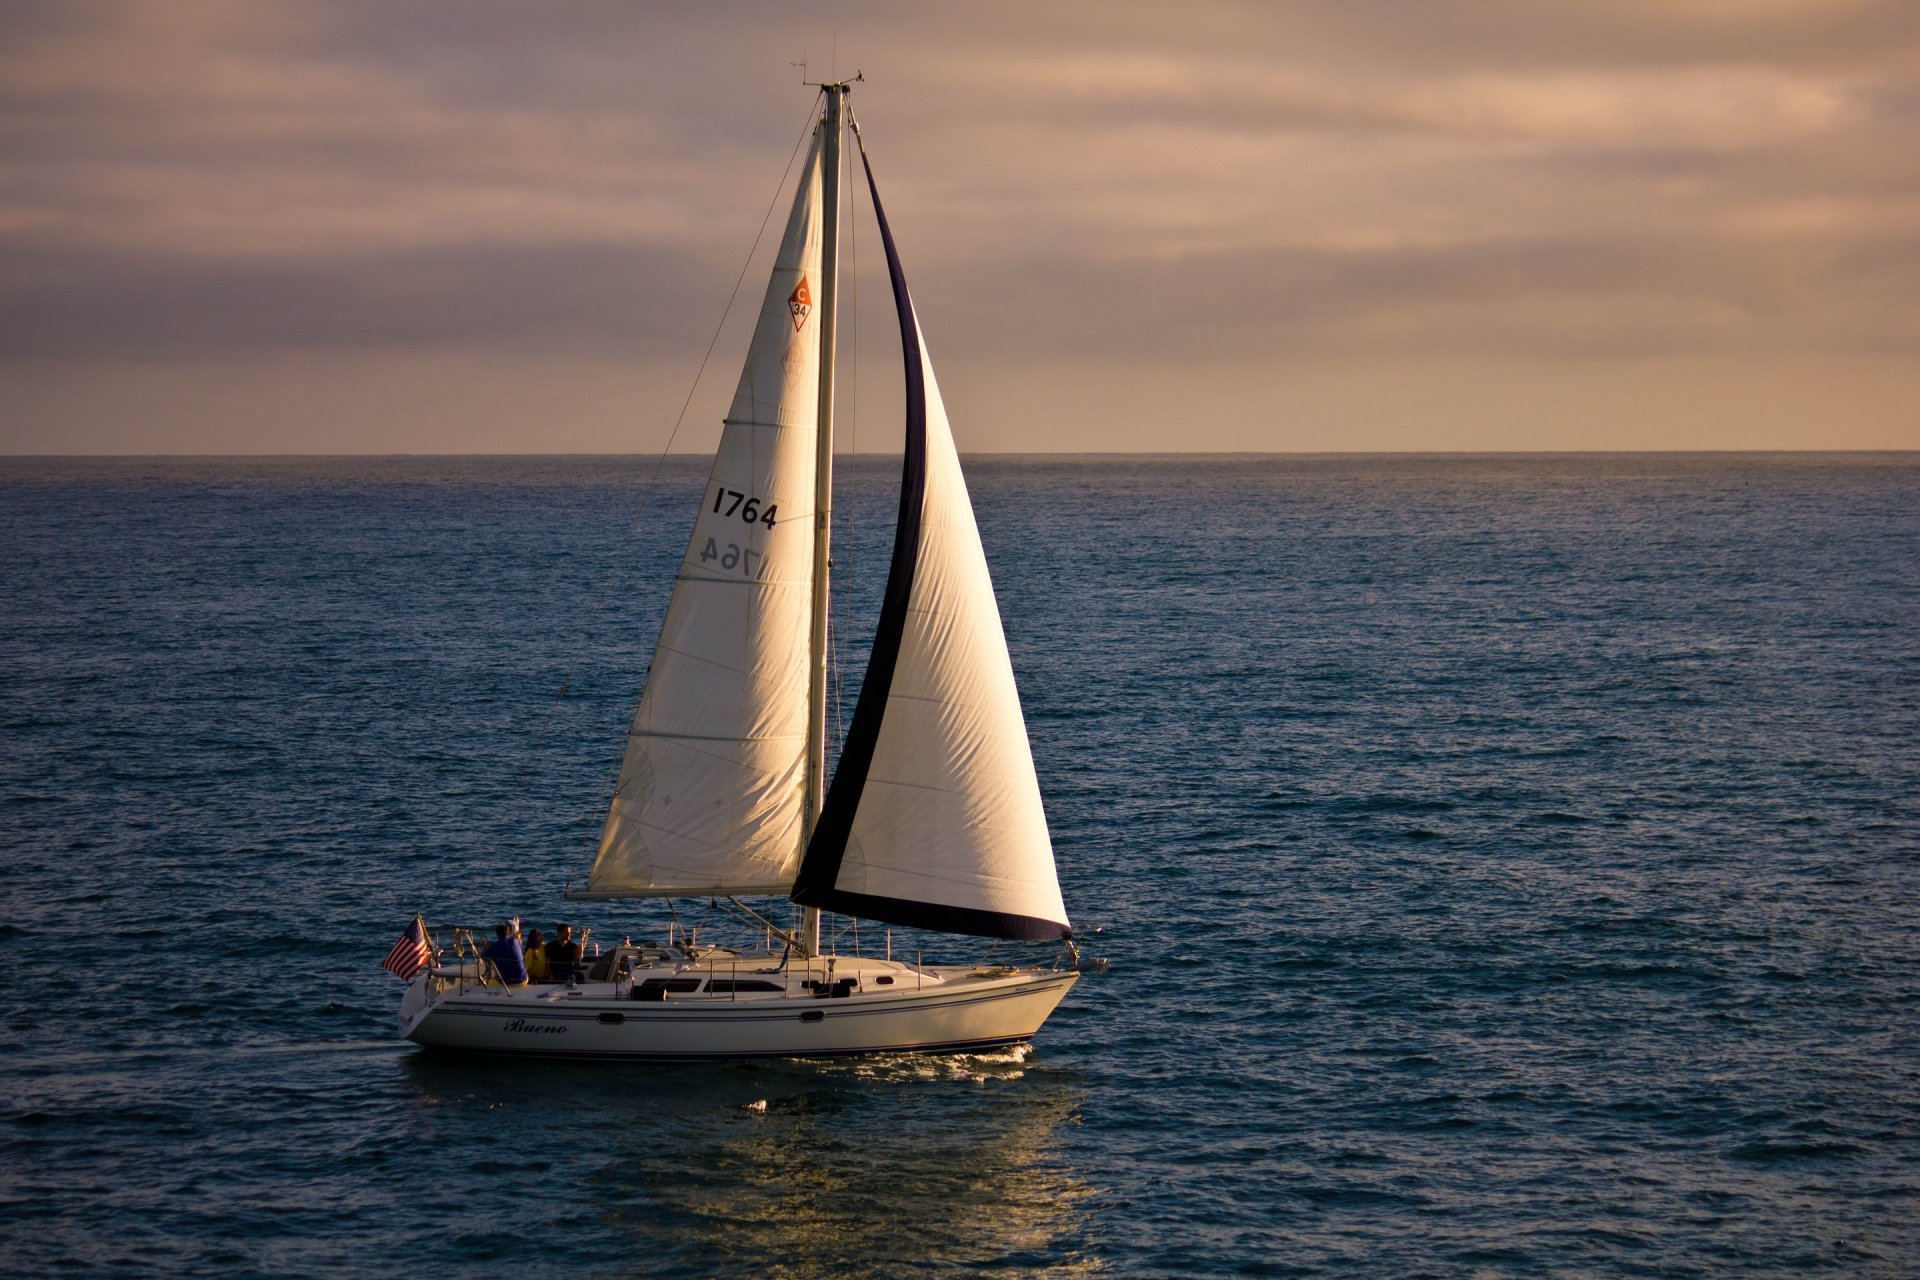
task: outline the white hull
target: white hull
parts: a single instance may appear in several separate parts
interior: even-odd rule
[[[404,1037],[424,1046],[475,1053],[648,1061],[715,1060],[965,1050],[1019,1042],[1031,1038],[1079,976],[1076,971],[925,969],[870,962],[846,962],[840,973],[858,972],[866,979],[849,995],[821,995],[797,985],[791,992],[738,996],[695,994],[648,1002],[635,998],[636,982],[508,988],[425,974],[410,987],[399,1016]],[[876,975],[894,978],[891,986],[873,986]],[[688,967],[679,972],[711,975],[712,969]]]

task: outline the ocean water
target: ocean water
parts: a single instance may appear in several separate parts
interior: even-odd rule
[[[0,1220],[10,1270],[25,1274],[760,1276],[1909,1276],[1920,1272],[1920,466],[1916,455],[974,458],[969,472],[1028,713],[1068,903],[1086,947],[1112,967],[1082,981],[1029,1049],[968,1056],[685,1068],[436,1059],[392,1038],[399,987],[377,964],[414,909],[436,922],[571,918],[606,935],[663,933],[664,907],[563,906],[562,886],[582,875],[705,466],[701,460],[523,459],[0,461],[0,1055]],[[841,466],[840,654],[854,682],[891,535],[893,464],[866,457]],[[894,934],[932,960],[974,955],[971,943]]]

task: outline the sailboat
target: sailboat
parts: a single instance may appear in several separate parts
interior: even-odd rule
[[[891,279],[905,364],[906,434],[897,532],[868,668],[829,785],[826,757],[827,657],[841,148],[852,121],[848,81],[821,85],[821,109],[737,390],[677,577],[586,884],[569,899],[701,898],[732,903],[756,895],[785,895],[798,909],[790,928],[753,913],[763,926],[760,950],[708,946],[694,933],[604,949],[568,980],[510,987],[477,956],[436,950],[410,981],[398,1015],[403,1037],[438,1049],[580,1058],[698,1060],[980,1049],[1030,1040],[1084,970],[1061,895],[1037,778],[997,604],[944,407],[863,143],[858,147]],[[821,929],[822,912],[895,927],[1064,946],[1053,965],[930,964],[882,955],[846,954]]]

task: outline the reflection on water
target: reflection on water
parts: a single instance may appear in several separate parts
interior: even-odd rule
[[[987,1054],[895,1057],[826,1062],[665,1067],[464,1062],[412,1054],[406,1072],[427,1102],[511,1106],[519,1133],[528,1107],[547,1117],[544,1149],[569,1164],[566,1182],[591,1201],[596,1256],[621,1270],[648,1274],[677,1258],[707,1274],[764,1274],[799,1278],[914,1274],[932,1265],[966,1268],[970,1274],[1081,1275],[1102,1271],[1085,1238],[1085,1204],[1095,1191],[1068,1161],[1057,1131],[1077,1122],[1082,1090],[1068,1073],[1029,1068],[1027,1046]],[[541,1079],[537,1100],[528,1097],[529,1075]]]

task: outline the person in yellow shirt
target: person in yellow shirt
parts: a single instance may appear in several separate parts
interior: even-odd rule
[[[550,971],[544,945],[543,933],[538,928],[528,931],[524,952],[525,965],[530,981],[537,983],[551,982]]]

